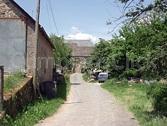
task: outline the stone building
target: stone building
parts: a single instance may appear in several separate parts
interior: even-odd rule
[[[87,59],[89,56],[90,58],[90,56],[93,51],[94,47],[93,43],[89,40],[66,40],[67,45],[72,49],[72,57],[76,59]]]
[[[89,40],[66,40],[67,45],[72,49],[72,56],[73,60],[74,68],[76,72],[80,72],[82,67],[84,67],[85,64],[87,59],[88,58],[90,57],[92,52],[93,52],[94,48],[94,47],[93,43]]]
[[[66,44],[72,49],[72,57],[74,58],[78,58],[82,59],[82,58],[86,59],[86,58],[90,57],[90,56],[93,51],[93,47],[85,46],[80,46],[76,43],[70,43]]]
[[[5,69],[5,72],[7,72],[24,71],[27,75],[32,76],[34,72],[36,57],[38,60],[38,74],[40,82],[45,81],[52,80],[53,61],[53,51],[54,45],[53,45],[44,29],[40,25],[39,34],[39,40],[38,57],[35,56],[35,20],[23,9],[13,0],[0,0],[0,65],[4,65]]]

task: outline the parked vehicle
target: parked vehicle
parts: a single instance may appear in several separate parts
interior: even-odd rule
[[[97,69],[93,70],[92,76],[93,75],[94,76],[94,80],[98,80],[98,77],[99,73],[103,72],[100,70],[95,70]]]
[[[107,80],[108,78],[108,73],[106,72],[102,72],[98,74],[98,80],[99,82],[103,82]]]

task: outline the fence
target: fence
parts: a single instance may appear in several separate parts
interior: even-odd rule
[[[4,110],[3,109],[3,93],[4,79],[4,67],[2,66],[0,66],[0,111]]]

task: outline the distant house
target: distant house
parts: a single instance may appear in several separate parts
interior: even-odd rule
[[[36,57],[38,60],[38,74],[40,81],[47,81],[52,79],[53,59],[53,49],[54,47],[47,34],[44,29],[40,26],[39,35],[39,40],[38,57],[35,56],[35,20],[23,9],[13,0],[0,0],[0,65],[4,65],[5,67],[5,72],[14,72],[19,70],[26,72],[27,75],[32,76],[34,72]]]
[[[94,47],[93,43],[89,40],[66,40],[67,45],[72,49],[72,57],[76,60],[78,60],[82,62],[82,61],[84,62],[89,56],[90,58],[90,56],[93,51]]]

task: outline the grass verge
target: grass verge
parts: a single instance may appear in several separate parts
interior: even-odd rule
[[[15,72],[17,73],[14,73],[10,75],[6,78],[5,77],[4,86],[4,91],[6,92],[12,89],[19,84],[19,82],[23,81],[25,79],[25,75],[24,77],[23,73],[19,72]]]
[[[102,87],[112,93],[118,99],[124,104],[125,104],[132,113],[134,113],[134,115],[138,120],[141,126],[166,126],[167,122],[167,118],[163,116],[153,112],[152,100],[147,98],[147,90],[149,87],[149,85],[141,84],[143,83],[138,84],[134,83],[135,84],[126,82],[128,81],[123,81],[119,82],[115,80],[108,80]]]
[[[26,107],[25,108],[22,112],[17,115],[14,119],[8,116],[7,116],[2,120],[0,120],[0,126],[33,126],[41,120],[46,118],[46,117],[50,116],[57,111],[60,106],[64,103],[64,99],[62,98],[58,98],[50,100],[44,99],[42,101],[42,99],[35,101],[31,104],[30,104]],[[69,75],[66,75],[65,77],[66,83],[64,87],[66,87],[66,89],[62,89],[64,94],[68,94],[70,89],[70,84]]]
[[[37,123],[38,123],[38,121],[43,119],[47,117],[48,116],[52,115],[56,110],[57,112],[57,110],[63,102],[63,100],[61,99],[57,99],[49,100],[43,99],[45,100],[39,100],[35,102],[34,103],[27,106],[22,113],[18,114],[16,118],[14,119],[10,118],[12,117],[6,116],[7,117],[2,120],[1,119],[0,126],[32,126]]]

